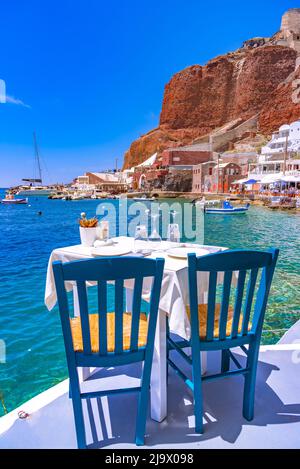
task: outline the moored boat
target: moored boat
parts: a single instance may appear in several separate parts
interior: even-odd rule
[[[1,199],[1,203],[4,204],[26,204],[28,203],[28,199],[26,198],[15,198],[13,194],[7,194],[5,198],[3,199]]]
[[[25,196],[48,196],[53,193],[53,189],[47,186],[43,185],[42,178],[42,174],[41,165],[38,146],[37,141],[36,134],[34,131],[33,135],[35,154],[35,159],[39,176],[38,178],[27,178],[21,179],[25,182],[29,183],[29,185],[25,185],[20,187],[16,195]]]
[[[204,211],[207,214],[236,215],[246,214],[249,209],[250,205],[251,204],[247,204],[246,206],[235,207],[231,205],[228,201],[224,201],[222,205],[222,207],[217,208],[205,207]]]

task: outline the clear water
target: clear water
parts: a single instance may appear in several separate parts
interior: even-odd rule
[[[72,202],[57,201],[30,197],[29,206],[0,206],[0,339],[5,340],[7,351],[6,364],[0,364],[0,415],[4,414],[4,407],[10,411],[30,398],[62,380],[67,376],[65,356],[57,308],[49,312],[44,305],[44,291],[47,265],[50,253],[55,248],[79,243],[79,236],[77,220],[83,210],[89,215],[94,215],[98,202],[91,200]],[[266,248],[272,246],[279,246],[281,251],[265,322],[263,339],[265,343],[276,343],[284,332],[300,318],[300,237],[300,213],[273,212],[259,207],[252,207],[246,217],[207,216],[205,222],[205,244],[223,245],[232,248]],[[0,198],[4,196],[4,191],[0,191]],[[42,216],[38,215],[37,211],[42,211]]]

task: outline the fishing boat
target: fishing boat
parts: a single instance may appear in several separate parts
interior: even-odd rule
[[[38,146],[37,141],[36,134],[34,131],[33,136],[35,155],[35,160],[39,176],[38,178],[28,178],[21,180],[30,184],[22,186],[17,193],[17,195],[24,196],[48,196],[53,193],[53,189],[51,189],[46,186],[42,185],[42,173],[40,159]]]
[[[1,199],[1,203],[4,204],[26,204],[28,203],[28,199],[26,198],[15,198],[13,194],[7,194],[4,199]]]
[[[247,204],[246,206],[235,207],[231,205],[229,201],[224,201],[222,205],[222,207],[216,208],[209,207],[205,207],[204,210],[206,214],[231,215],[237,215],[246,214],[249,209],[250,205],[251,204]]]

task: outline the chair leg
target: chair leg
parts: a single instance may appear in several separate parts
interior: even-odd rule
[[[83,414],[82,401],[80,395],[79,379],[78,378],[77,370],[75,370],[73,378],[70,375],[70,392],[72,400],[74,416],[76,432],[78,448],[81,449],[86,449],[86,441],[84,419]]]
[[[249,346],[249,350],[247,362],[247,367],[249,368],[249,372],[245,376],[244,392],[243,405],[243,415],[245,419],[249,421],[253,420],[254,416],[255,389],[256,383],[257,365],[258,361],[259,347],[259,342]]]
[[[202,389],[201,366],[201,355],[199,350],[197,354],[192,350],[192,360],[193,364],[192,368],[193,378],[194,392],[193,390],[194,403],[195,425],[195,432],[201,434],[203,433],[203,404]]]
[[[221,372],[224,373],[229,371],[230,367],[230,358],[229,351],[227,350],[222,350],[221,367]]]
[[[137,446],[144,446],[146,423],[147,415],[149,400],[150,378],[151,372],[151,363],[146,360],[144,364],[141,389],[139,397],[138,410],[136,428],[136,434],[135,441]]]

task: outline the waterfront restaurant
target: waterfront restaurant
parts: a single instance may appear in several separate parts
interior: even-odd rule
[[[102,192],[113,193],[122,193],[127,191],[128,187],[128,182],[127,178],[122,173],[106,172],[99,173],[97,172],[86,172],[84,176],[79,176],[76,180],[77,187],[83,190],[91,187]]]

